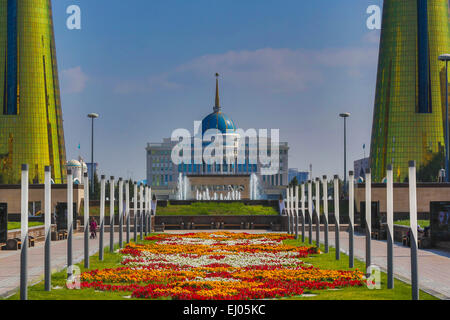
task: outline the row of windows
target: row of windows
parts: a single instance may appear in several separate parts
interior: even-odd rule
[[[238,165],[237,167],[234,165],[215,165],[215,169],[213,165],[204,165],[204,169],[202,171],[202,165],[180,164],[178,167],[178,172],[185,173],[200,173],[204,171],[208,173],[219,172],[230,172],[247,173],[258,172],[258,167],[256,164],[250,165]]]

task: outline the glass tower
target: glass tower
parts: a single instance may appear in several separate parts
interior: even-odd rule
[[[448,0],[385,0],[384,5],[374,112],[370,157],[373,179],[380,183],[386,175],[386,166],[392,163],[394,170],[394,178],[396,182],[403,182],[408,175],[408,160],[416,160],[418,166],[425,164],[445,145],[444,133],[445,123],[445,63],[438,60],[439,55],[450,52],[450,42]]]
[[[0,102],[2,106],[0,114],[0,183],[18,183],[20,179],[21,164],[29,164],[30,176],[31,183],[42,183],[44,178],[44,167],[48,165],[52,166],[52,178],[55,183],[63,183],[65,179],[64,169],[66,158],[59,85],[52,17],[51,0],[0,0]]]

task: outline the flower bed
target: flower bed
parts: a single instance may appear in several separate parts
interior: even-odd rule
[[[293,237],[280,234],[256,234],[218,232],[214,233],[197,233],[178,235],[162,234],[145,238],[155,243],[145,244],[129,244],[119,252],[122,256],[122,267],[91,271],[81,274],[82,288],[92,288],[99,290],[131,292],[132,297],[143,298],[155,298],[170,297],[174,299],[236,299],[241,300],[285,297],[302,295],[305,290],[314,290],[355,286],[362,286],[363,273],[358,271],[323,270],[302,262],[302,258],[319,253],[315,247],[303,247],[284,245],[282,241]]]

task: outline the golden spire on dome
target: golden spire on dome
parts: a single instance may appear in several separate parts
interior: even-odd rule
[[[220,107],[219,90],[219,85],[218,81],[219,75],[218,73],[215,74],[216,78],[216,94],[215,101],[214,112],[219,112],[221,108]]]

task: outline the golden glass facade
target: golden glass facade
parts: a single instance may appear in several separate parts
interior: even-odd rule
[[[63,183],[65,179],[65,166],[66,158],[59,85],[54,36],[51,0],[0,0],[0,102],[3,106],[0,116],[0,178],[2,183],[18,183],[20,179],[21,164],[28,164],[30,171],[29,175],[32,183],[42,183],[44,179],[44,167],[50,165],[52,169],[52,179],[57,183]]]
[[[438,61],[439,54],[450,53],[449,10],[447,0],[385,0],[384,4],[377,81],[373,121],[370,161],[374,181],[381,182],[386,175],[387,164],[393,164],[395,181],[403,182],[408,175],[408,160],[416,160],[418,166],[425,164],[445,145],[444,133],[445,117],[445,63]]]

